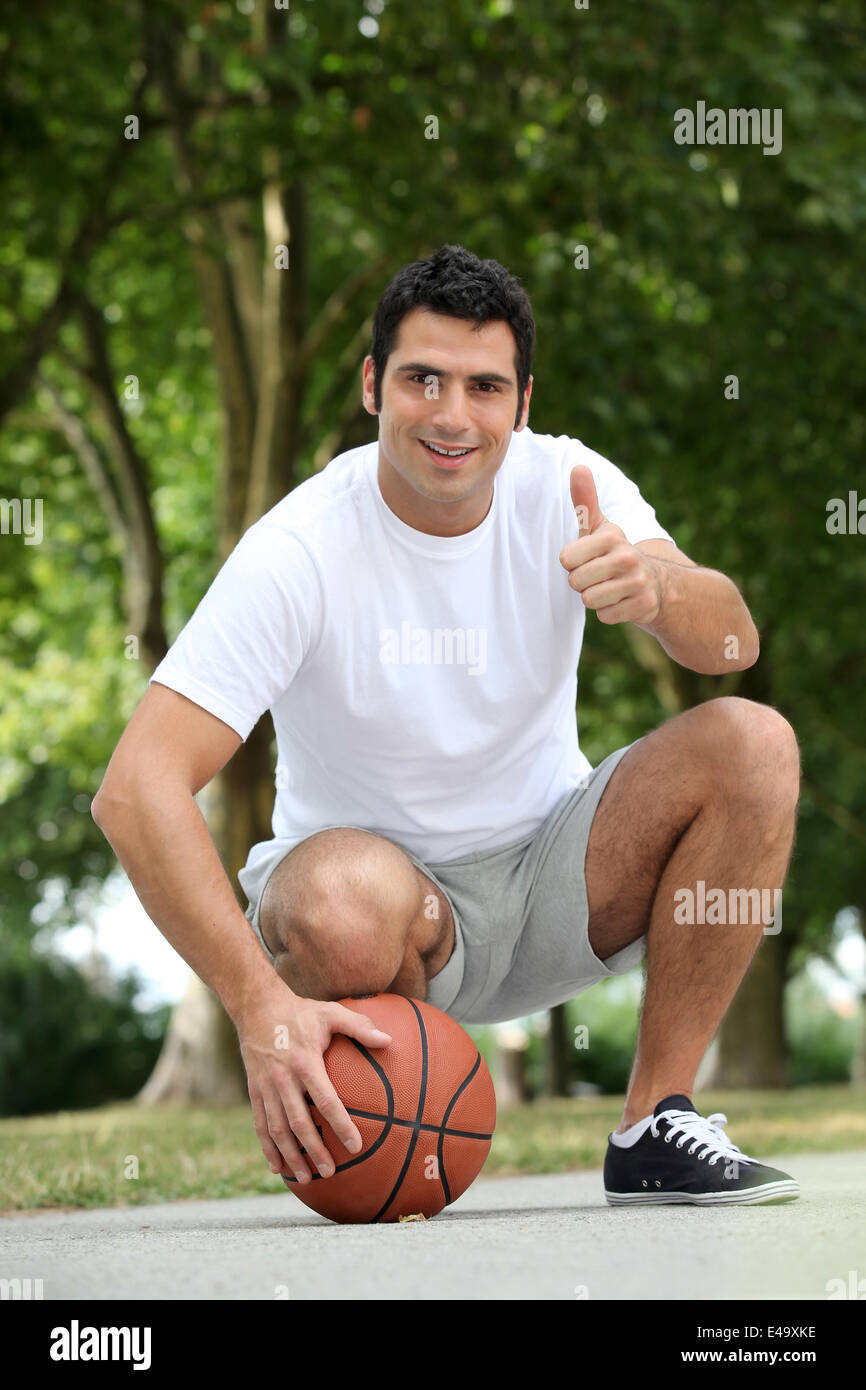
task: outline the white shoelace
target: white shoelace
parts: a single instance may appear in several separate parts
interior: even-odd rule
[[[681,1148],[690,1140],[689,1154],[693,1154],[699,1148],[698,1158],[708,1159],[711,1166],[720,1158],[733,1158],[742,1163],[752,1163],[758,1161],[742,1153],[723,1131],[722,1127],[728,1123],[726,1117],[721,1111],[705,1117],[692,1112],[674,1109],[662,1112],[654,1118],[649,1128],[654,1138],[659,1136],[658,1121],[663,1118],[669,1121],[669,1127],[664,1142],[672,1142],[678,1133],[677,1147]]]

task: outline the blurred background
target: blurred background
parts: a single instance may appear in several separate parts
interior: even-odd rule
[[[112,751],[154,668],[245,528],[336,454],[376,437],[376,421],[361,409],[361,371],[377,297],[396,270],[448,241],[499,260],[520,278],[534,306],[538,336],[530,427],[583,440],[633,477],[683,551],[738,584],[762,634],[757,666],[719,679],[681,669],[638,628],[588,623],[581,670],[581,743],[592,763],[693,704],[731,692],[776,706],[798,731],[805,776],[782,932],[767,937],[703,1064],[698,1087],[775,1095],[792,1125],[797,1093],[822,1094],[850,1142],[866,1147],[864,1124],[866,953],[866,470],[863,465],[866,171],[862,7],[856,3],[695,4],[689,0],[615,6],[456,0],[299,0],[283,9],[248,0],[206,4],[32,0],[1,23],[0,343],[0,1117],[46,1117],[136,1101],[136,1115],[162,1105],[236,1106],[251,1159],[258,1153],[233,1028],[142,910],[88,811]],[[640,968],[549,1013],[476,1032],[505,1108],[558,1103],[562,1125],[579,1123],[578,1106],[623,1094],[631,1061],[642,982]],[[233,884],[251,843],[269,837],[276,758],[268,715],[199,801]],[[675,112],[698,105],[782,112],[782,146],[677,144]],[[62,1184],[54,1167],[47,1190],[81,1196],[80,1173]]]

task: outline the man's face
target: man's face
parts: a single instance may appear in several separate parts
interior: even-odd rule
[[[409,525],[432,534],[460,535],[480,524],[492,503],[492,481],[505,456],[514,430],[525,428],[532,385],[530,377],[517,427],[517,377],[514,363],[515,339],[506,321],[489,322],[477,330],[471,322],[415,308],[400,323],[395,344],[387,360],[382,385],[379,438],[379,484],[386,503]],[[369,355],[364,362],[364,405],[370,413],[375,413],[373,360]],[[451,451],[469,449],[458,457],[445,457],[430,446]]]

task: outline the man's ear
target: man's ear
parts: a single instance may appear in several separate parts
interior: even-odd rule
[[[524,396],[524,400],[519,423],[515,427],[515,431],[521,430],[527,426],[529,415],[529,403],[531,396],[533,381],[533,377],[531,374],[528,379],[527,386]]]
[[[362,403],[365,410],[372,415],[378,415],[379,411],[375,407],[374,399],[375,383],[375,368],[372,358],[369,354],[365,360],[362,375]],[[371,404],[369,406],[365,398],[369,390]],[[369,361],[369,371],[366,370]]]

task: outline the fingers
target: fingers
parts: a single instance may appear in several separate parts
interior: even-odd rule
[[[306,1082],[307,1089],[317,1109],[341,1143],[352,1153],[359,1153],[363,1145],[362,1136],[354,1123],[349,1116],[322,1063],[321,1068],[312,1073]]]
[[[362,1136],[346,1110],[327,1072],[322,1055],[317,1057],[305,1068],[298,1067],[296,1073],[323,1119],[343,1146],[351,1153],[359,1153],[363,1145]],[[391,1035],[378,1028],[369,1017],[337,1004],[327,1014],[327,1023],[332,1035],[340,1033],[353,1037],[367,1047],[377,1048],[389,1045],[392,1041]],[[291,1126],[323,1176],[329,1176],[335,1169],[336,1163],[314,1126],[310,1124],[301,1136],[296,1126]],[[323,1171],[323,1162],[330,1170]]]
[[[605,530],[592,536],[584,536],[566,543],[559,555],[559,561],[563,568],[570,571],[590,561],[606,554],[610,547],[610,537]]]
[[[304,1086],[291,1075],[278,1071],[271,1074],[272,1089],[264,1093],[270,1135],[300,1181],[308,1180],[313,1166],[323,1177],[332,1176],[336,1166],[317,1130],[304,1094]]]
[[[265,1156],[272,1171],[279,1172],[284,1162],[301,1182],[309,1181],[311,1173],[308,1163],[314,1165],[321,1177],[331,1177],[336,1170],[336,1162],[316,1127],[305,1097],[306,1091],[322,1118],[349,1152],[358,1153],[364,1145],[360,1133],[349,1117],[322,1063],[321,1073],[313,1073],[308,1081],[296,1081],[286,1073],[272,1075],[272,1089],[265,1090],[262,1095],[251,1096],[255,1129]]]
[[[255,1131],[272,1172],[292,1171],[300,1183],[310,1181],[312,1167],[323,1177],[331,1177],[336,1169],[336,1162],[316,1127],[307,1096],[340,1143],[351,1153],[359,1153],[363,1145],[362,1136],[348,1114],[325,1069],[324,1054],[330,1037],[340,1033],[353,1037],[367,1048],[380,1048],[393,1042],[391,1036],[379,1028],[367,1017],[341,1005],[327,1006],[326,1016],[319,1015],[319,1028],[324,1024],[324,1039],[295,1051],[290,1068],[272,1062],[248,1088],[252,1107]]]
[[[255,1130],[265,1157],[272,1171],[278,1174],[285,1166],[295,1173],[299,1181],[309,1181],[310,1174],[301,1154],[285,1124],[285,1115],[283,1111],[283,1125],[281,1129],[277,1119],[279,1104],[278,1099],[272,1099],[268,1108],[261,1093],[249,1089]],[[277,1133],[282,1135],[279,1147],[270,1129],[272,1122]]]
[[[333,1032],[339,1032],[355,1038],[360,1042],[368,1046],[377,1047],[386,1046],[392,1042],[392,1037],[374,1024],[370,1018],[365,1015],[356,1013],[342,1005],[333,1005],[333,1011],[329,1017],[329,1024]]]

